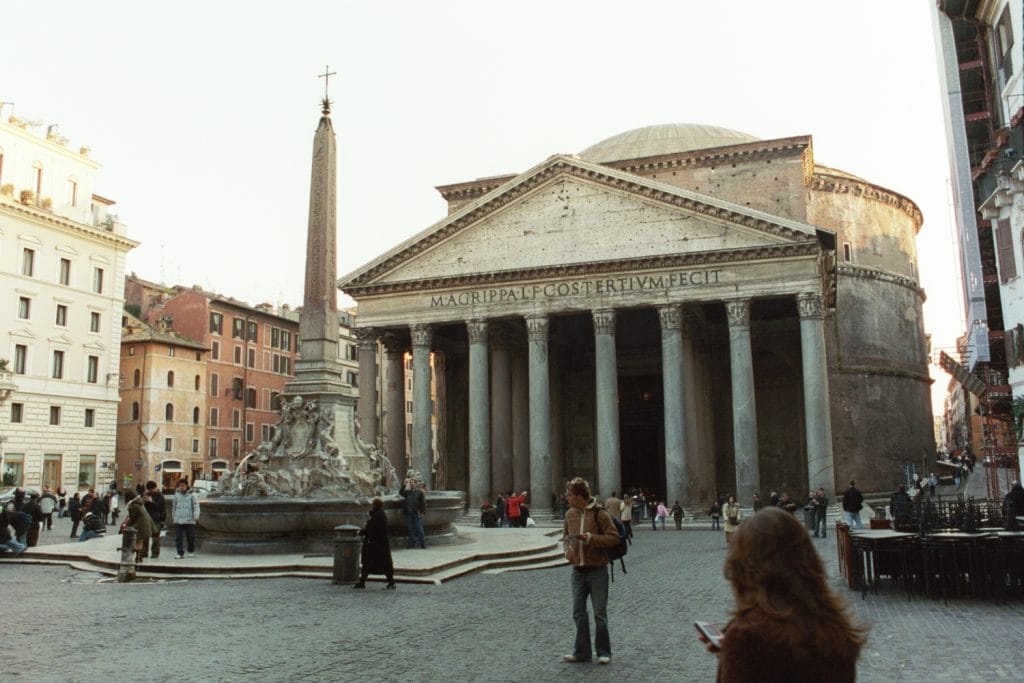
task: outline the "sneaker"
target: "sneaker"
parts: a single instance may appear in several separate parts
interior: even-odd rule
[[[174,559],[184,559],[185,556],[182,554],[177,554]]]
[[[602,665],[606,665],[610,663],[610,656],[599,656],[597,660],[598,664]]]
[[[195,557],[195,553],[191,552],[190,551],[187,555],[188,558],[193,558]]]
[[[563,661],[567,663],[581,663],[588,662],[591,660],[589,658],[585,658],[579,657],[573,654],[568,654],[563,656]]]

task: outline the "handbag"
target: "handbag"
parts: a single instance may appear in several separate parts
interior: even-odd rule
[[[730,525],[734,525],[734,526],[739,524],[739,519],[735,516],[729,516],[728,518],[728,522]]]

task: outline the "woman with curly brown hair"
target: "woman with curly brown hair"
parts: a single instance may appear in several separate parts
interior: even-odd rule
[[[736,601],[734,616],[725,629],[718,650],[701,635],[701,640],[719,656],[718,682],[739,683],[775,680],[797,683],[801,681],[851,683],[856,680],[856,662],[865,640],[866,630],[850,621],[843,600],[828,587],[824,567],[803,526],[790,514],[778,508],[765,508],[744,521],[736,530],[725,562],[724,575],[731,582]]]

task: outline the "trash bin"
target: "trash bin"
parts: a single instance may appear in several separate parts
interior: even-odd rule
[[[804,514],[805,525],[808,530],[813,532],[815,525],[815,510],[814,506],[808,505],[803,508]]]
[[[345,524],[334,527],[337,534],[335,541],[332,584],[352,584],[358,581],[360,573],[360,561],[362,540],[359,534],[360,528],[354,525]]]

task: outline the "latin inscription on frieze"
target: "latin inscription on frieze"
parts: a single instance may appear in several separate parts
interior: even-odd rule
[[[458,291],[431,296],[430,308],[450,308],[486,304],[500,304],[559,299],[595,295],[605,296],[713,285],[723,282],[722,269],[694,269],[654,275],[634,275],[612,278],[608,277],[552,282],[542,284],[510,285]]]

